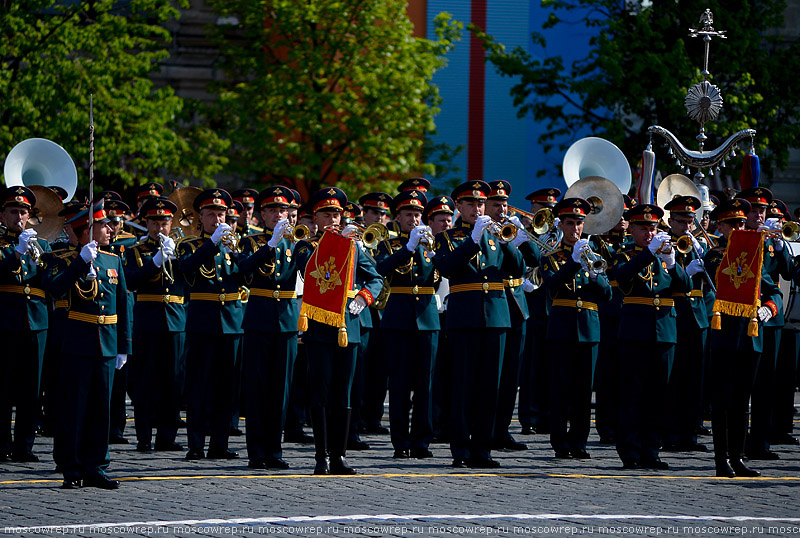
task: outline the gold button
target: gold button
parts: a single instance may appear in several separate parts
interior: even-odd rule
[[[419,291],[419,289],[418,285],[414,285],[412,289],[412,294],[414,295],[418,295]]]
[[[274,290],[272,294],[272,297],[275,299],[279,299],[280,295],[280,291],[276,290]]]
[[[660,298],[656,297],[653,300],[653,305],[657,307],[661,304]]]
[[[169,292],[170,291],[169,288],[165,288],[165,292]]]
[[[277,271],[276,276],[279,277],[281,273],[279,271],[278,273]]]
[[[489,288],[489,284],[488,282],[484,282],[482,285],[482,289],[485,291],[487,291]]]
[[[99,317],[98,315],[98,324],[104,324],[105,318],[105,316],[104,315],[100,315]]]
[[[219,301],[224,303],[226,295],[224,293],[220,293],[219,296]]]
[[[169,294],[165,294],[163,297],[163,302],[168,303],[170,302],[170,296]]]
[[[104,310],[105,306],[104,308],[104,305],[101,305],[100,308],[102,310]]]
[[[30,286],[28,285],[27,284],[24,288],[24,292],[26,295],[30,294],[31,290]]]
[[[576,307],[578,308],[582,308],[583,304],[583,301],[579,299],[576,302]]]
[[[274,263],[279,264],[282,262],[280,260],[275,260],[277,261]]]

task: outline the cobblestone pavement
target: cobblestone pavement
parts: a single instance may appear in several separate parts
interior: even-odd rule
[[[800,535],[800,446],[775,446],[781,460],[750,462],[764,474],[760,479],[714,479],[712,454],[661,453],[672,468],[668,471],[623,471],[613,446],[599,444],[596,434],[590,438],[591,461],[555,460],[546,435],[521,436],[516,422],[511,426],[518,439],[529,444],[525,452],[497,451],[493,453],[503,468],[484,473],[469,469],[452,469],[448,446],[433,444],[434,459],[394,461],[388,435],[365,435],[372,449],[348,454],[348,460],[360,473],[351,477],[313,477],[313,446],[286,444],[283,452],[292,469],[282,472],[255,472],[247,468],[245,437],[231,437],[231,447],[241,454],[240,460],[187,462],[180,453],[162,452],[136,453],[132,421],[125,429],[130,445],[112,445],[110,476],[123,482],[118,491],[92,489],[60,490],[61,478],[54,470],[51,438],[38,438],[35,449],[41,463],[0,463],[0,534],[103,536],[228,536],[232,535],[441,536],[465,535],[548,536],[587,534],[618,536],[677,536]],[[180,431],[178,441],[185,444],[185,430]],[[710,436],[700,440],[711,445]]]

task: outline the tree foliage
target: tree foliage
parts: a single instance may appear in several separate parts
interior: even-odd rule
[[[219,14],[237,23],[216,30],[227,80],[219,84],[216,120],[233,143],[230,171],[246,182],[293,184],[304,195],[326,184],[337,184],[353,196],[372,190],[391,190],[400,179],[433,171],[420,157],[425,136],[435,131],[434,116],[438,111],[439,95],[431,81],[434,71],[444,64],[443,56],[458,37],[458,26],[444,14],[437,19],[437,40],[414,38],[405,0],[311,0],[300,2],[289,0],[211,0]]]
[[[542,0],[543,7],[552,10],[542,30],[558,29],[566,39],[577,25],[592,34],[589,54],[567,66],[561,56],[549,56],[543,33],[533,33],[534,54],[517,47],[511,52],[475,27],[469,27],[488,49],[487,57],[500,74],[520,79],[510,92],[521,118],[529,115],[546,127],[539,140],[547,150],[563,151],[574,139],[575,133],[587,130],[616,143],[629,158],[640,154],[648,142],[647,128],[657,123],[675,133],[688,148],[697,149],[694,140],[700,126],[687,118],[684,100],[688,88],[702,80],[703,38],[689,38],[689,28],[699,28],[699,17],[707,7],[713,11],[715,29],[727,31],[728,39],[712,39],[710,58],[711,83],[719,86],[725,103],[717,121],[706,124],[707,150],[712,149],[734,132],[747,128],[757,129],[756,148],[761,157],[764,176],[768,178],[774,168],[786,168],[790,148],[800,146],[800,112],[795,97],[800,89],[800,43],[787,41],[777,30],[783,25],[784,1],[714,0],[680,0],[665,2],[624,2],[617,0]]]
[[[227,144],[208,128],[189,121],[191,112],[169,86],[156,89],[148,76],[168,54],[165,48],[171,37],[163,24],[179,15],[177,7],[168,0],[97,0],[62,2],[48,0],[2,1],[0,5],[0,56],[2,63],[0,80],[0,160],[18,142],[31,137],[48,138],[62,145],[77,163],[81,184],[88,182],[89,114],[89,96],[93,93],[95,132],[95,177],[105,187],[121,187],[147,180],[166,178],[210,180],[226,162],[220,155]],[[178,5],[188,5],[187,0],[179,0]]]

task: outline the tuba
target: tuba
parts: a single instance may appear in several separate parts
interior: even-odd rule
[[[607,178],[616,185],[621,193],[626,193],[630,190],[632,179],[630,166],[625,156],[617,146],[607,140],[596,137],[586,137],[572,144],[565,154],[562,165],[563,173],[568,188],[582,179],[587,177],[596,176]]]
[[[64,148],[52,141],[41,138],[30,138],[19,143],[8,153],[4,166],[5,186],[21,186],[30,187],[34,185],[41,185],[46,187],[57,186],[64,188],[67,192],[65,201],[69,201],[74,194],[77,187],[77,172],[74,162]]]

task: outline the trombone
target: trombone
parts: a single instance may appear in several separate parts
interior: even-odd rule
[[[554,218],[552,212],[549,208],[542,208],[534,214],[526,212],[514,207],[508,206],[508,213],[504,214],[500,222],[493,221],[488,229],[489,233],[502,240],[508,242],[513,241],[519,233],[525,233],[528,239],[533,242],[539,247],[541,255],[547,256],[556,251],[560,242],[558,231],[554,225]],[[533,220],[533,233],[519,227],[508,218],[509,213],[525,216]],[[548,240],[539,239],[538,235],[548,235]]]

